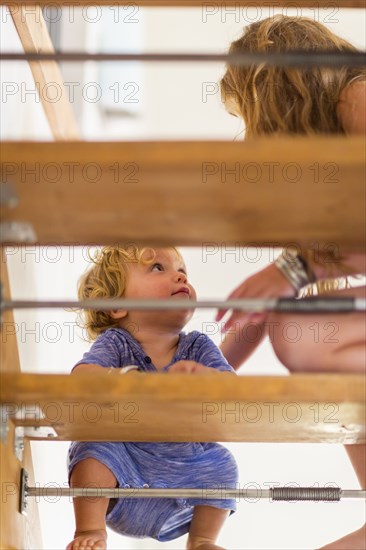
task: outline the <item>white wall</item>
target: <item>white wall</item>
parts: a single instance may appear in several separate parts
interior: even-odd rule
[[[85,139],[233,139],[241,130],[240,123],[225,113],[216,94],[202,101],[202,87],[205,82],[216,83],[223,71],[221,65],[165,66],[161,65],[144,66],[139,85],[141,92],[138,116],[134,119],[105,119],[99,103],[89,103],[79,94],[74,105]],[[273,549],[316,548],[360,525],[365,513],[363,504],[346,501],[338,504],[275,504],[266,502],[240,503],[238,512],[227,522],[219,542],[228,548]],[[335,445],[233,444],[228,446],[233,450],[240,466],[240,485],[255,483],[262,486],[267,482],[295,482],[306,485],[334,482],[344,488],[358,488],[356,478],[341,447]],[[257,18],[253,11],[241,11],[234,16],[227,13],[207,15],[206,22],[201,10],[140,10],[135,16],[125,11],[121,15],[139,19],[137,23],[118,22],[118,31],[123,33],[124,24],[142,25],[145,51],[223,51],[248,21]],[[68,372],[88,346],[74,330],[75,317],[66,311],[42,310],[38,312],[16,312],[15,317],[23,371],[57,373]],[[28,247],[9,249],[9,268],[13,298],[75,298],[76,280],[87,265],[85,250],[50,247],[39,249]],[[241,261],[234,255],[218,253],[202,263],[203,250],[198,249],[183,249],[192,280],[200,298],[224,298],[243,279],[270,262],[269,251],[263,250],[257,263],[244,262],[245,253],[254,258],[254,251],[239,252]],[[40,104],[28,96],[25,104],[19,91],[2,102],[2,139],[51,139]],[[44,542],[46,550],[65,548],[73,531],[72,505],[65,500],[58,502],[40,504]],[[36,478],[41,484],[66,482],[66,443],[33,443]],[[365,48],[365,13],[360,10],[342,10],[336,13],[322,10],[319,17],[335,19],[330,28]],[[266,341],[242,369],[242,374],[285,374],[285,370],[276,359],[269,345]],[[64,47],[70,49],[80,36],[90,49],[98,49],[99,21],[82,28],[80,17],[63,27]],[[184,548],[184,540],[158,545],[151,541],[132,540],[110,535],[110,548]],[[86,83],[98,81],[98,67],[90,63],[82,69],[63,65],[65,80]],[[26,65],[9,66],[2,63],[0,72],[7,82],[30,82],[30,73]],[[7,49],[20,50],[20,44],[13,27],[3,16],[2,32]],[[213,319],[213,312],[199,311],[189,325],[189,329],[204,330],[204,323]],[[116,81],[124,82],[123,77],[116,72]],[[315,16],[313,12],[303,10],[303,15]],[[213,338],[219,343],[219,337],[217,333]]]

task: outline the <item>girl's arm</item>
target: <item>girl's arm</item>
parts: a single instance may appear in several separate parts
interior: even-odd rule
[[[307,252],[307,260],[309,267],[314,273],[317,280],[326,279],[330,277],[330,268],[331,270],[332,277],[340,277],[347,275],[366,274],[366,255],[363,253],[355,253],[339,251],[336,251],[336,255],[340,255],[339,261],[329,257],[326,252],[320,254],[313,250]]]
[[[230,365],[237,371],[240,367],[253,353],[266,336],[266,331],[265,322],[267,315],[265,314],[261,315],[262,321],[256,322],[249,320],[248,325],[244,325],[236,330],[231,329],[226,333],[223,341],[219,348]]]

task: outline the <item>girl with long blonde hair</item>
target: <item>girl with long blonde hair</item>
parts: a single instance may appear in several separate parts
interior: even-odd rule
[[[366,72],[365,68],[277,67],[263,63],[255,66],[228,65],[221,83],[222,98],[228,112],[241,118],[245,126],[245,139],[274,135],[366,135]],[[272,326],[271,341],[274,351],[282,363],[292,372],[365,372],[366,340],[366,323],[363,313],[342,314],[296,315],[296,322],[302,338],[294,344],[284,337],[286,324],[293,321],[291,314],[250,314],[234,311],[225,324],[225,330],[235,327],[241,329],[227,333],[221,348],[229,363],[237,370],[269,332],[267,327]],[[316,293],[338,296],[365,297],[366,286],[350,288],[347,275],[366,275],[365,254],[345,251],[331,253],[302,250],[300,254],[284,251],[276,261],[246,280],[232,292],[229,298],[261,298],[300,296]],[[336,50],[340,52],[354,52],[356,48],[321,24],[308,18],[277,15],[247,26],[242,36],[231,44],[230,53],[245,52],[280,52],[295,50]],[[366,458],[365,445],[348,445],[346,448],[362,487],[366,488]],[[322,550],[365,549],[366,532],[364,527],[327,546]],[[333,325],[337,328],[336,338],[326,342],[324,333],[316,340],[308,325],[322,327]],[[250,323],[255,323],[261,336],[255,341],[245,341],[242,336]],[[226,314],[224,309],[217,314],[217,322]]]

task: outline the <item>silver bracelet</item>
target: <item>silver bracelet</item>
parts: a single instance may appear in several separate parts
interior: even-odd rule
[[[295,290],[298,292],[304,287],[315,282],[317,277],[309,270],[305,261],[296,251],[286,250],[286,253],[282,252],[278,258],[274,262],[277,267],[287,279]]]

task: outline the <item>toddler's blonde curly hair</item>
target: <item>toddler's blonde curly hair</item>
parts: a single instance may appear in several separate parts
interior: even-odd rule
[[[124,247],[118,246],[107,246],[97,251],[93,257],[89,255],[92,265],[80,278],[78,284],[78,299],[81,301],[95,299],[100,299],[123,298],[126,288],[128,274],[127,265],[131,263],[151,264],[154,260],[156,254],[154,249],[145,247],[141,248],[133,244]],[[118,327],[120,321],[112,318],[109,311],[91,310],[78,309],[78,324],[86,330],[87,337],[91,341],[96,339],[98,335],[110,328]],[[177,253],[180,257],[178,250],[174,249]]]

